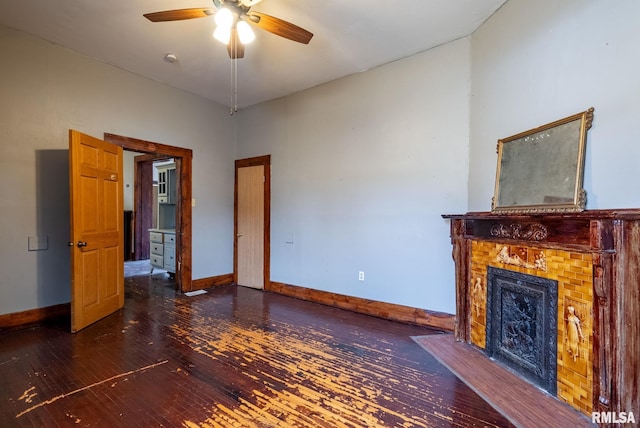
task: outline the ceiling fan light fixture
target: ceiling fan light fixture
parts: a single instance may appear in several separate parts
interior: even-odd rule
[[[251,28],[246,22],[242,20],[237,23],[238,36],[242,44],[246,44],[251,43],[255,39],[255,35]]]
[[[226,27],[218,26],[214,31],[213,36],[214,38],[224,44],[228,44],[231,37],[231,27]]]
[[[215,14],[214,19],[217,27],[223,27],[229,29],[231,28],[234,22],[234,17],[233,13],[230,9],[222,7]]]

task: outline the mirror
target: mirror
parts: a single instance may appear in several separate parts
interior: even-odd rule
[[[492,203],[492,212],[521,213],[577,212],[585,210],[586,200],[586,193],[583,188],[584,161],[587,130],[592,126],[594,107],[585,111],[537,128],[506,138],[498,140],[498,161],[494,196]]]

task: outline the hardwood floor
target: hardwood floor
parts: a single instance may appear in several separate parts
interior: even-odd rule
[[[75,334],[69,334],[69,319],[0,334],[0,427],[42,427],[73,426],[114,427],[508,427],[512,425],[410,338],[439,333],[428,328],[407,325],[257,290],[230,286],[208,290],[207,294],[189,297],[174,292],[173,282],[163,275],[126,278],[126,308]]]

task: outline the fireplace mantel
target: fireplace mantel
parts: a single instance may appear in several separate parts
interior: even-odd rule
[[[589,210],[577,213],[529,214],[498,214],[487,212],[473,212],[457,215],[443,215],[450,223],[456,279],[456,319],[455,334],[456,340],[468,343],[479,342],[472,338],[474,311],[474,281],[478,281],[478,254],[481,249],[491,248],[488,264],[496,264],[524,272],[537,273],[541,264],[546,270],[546,263],[557,263],[552,260],[533,260],[533,254],[554,254],[561,252],[571,259],[583,258],[584,272],[588,272],[588,303],[584,306],[590,329],[588,366],[591,382],[588,406],[579,408],[584,414],[589,411],[614,412],[634,412],[636,419],[640,414],[640,209],[623,209],[619,210]],[[513,248],[531,252],[530,260],[522,260],[515,255],[516,263],[511,267],[508,253],[502,260],[493,248]],[[569,290],[573,285],[566,280]]]

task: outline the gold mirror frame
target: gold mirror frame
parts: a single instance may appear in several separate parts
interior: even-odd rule
[[[492,212],[501,213],[547,213],[584,211],[586,204],[586,193],[583,188],[584,162],[587,130],[591,128],[594,112],[593,107],[585,111],[510,137],[498,140],[497,152],[498,158],[494,196],[492,200]]]

